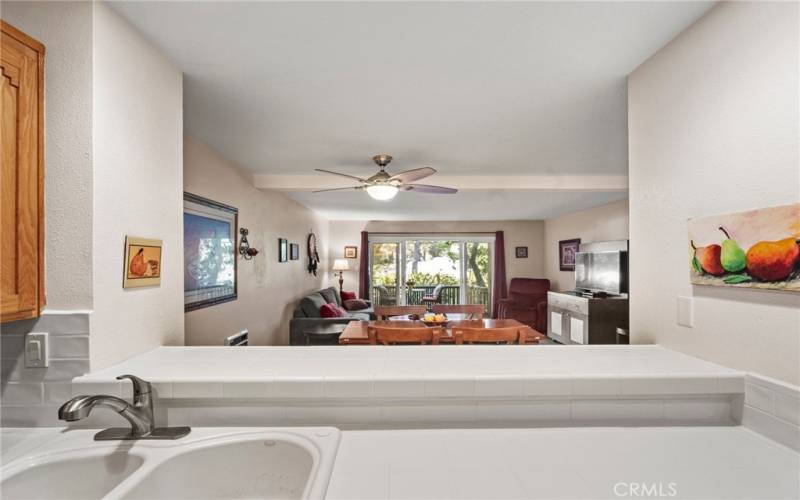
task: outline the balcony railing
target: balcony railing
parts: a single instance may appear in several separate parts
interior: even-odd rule
[[[405,294],[405,305],[418,305],[422,304],[422,297],[426,295],[432,295],[434,290],[437,285],[433,284],[431,285],[416,285],[412,287],[402,287],[401,292]],[[382,293],[378,287],[373,286],[371,296],[373,304],[378,305],[396,305],[397,301],[396,286],[392,285],[383,285],[386,291]],[[491,298],[490,289],[486,287],[467,286],[467,304],[482,304],[486,307],[487,311],[491,309],[490,298]],[[441,299],[439,303],[456,305],[460,303],[460,285],[445,285],[442,290]]]

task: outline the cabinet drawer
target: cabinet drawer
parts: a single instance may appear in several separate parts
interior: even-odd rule
[[[588,314],[589,310],[589,303],[588,299],[564,294],[549,292],[548,295],[548,305],[551,305],[555,307],[582,314]]]

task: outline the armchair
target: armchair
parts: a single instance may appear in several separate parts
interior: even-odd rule
[[[551,287],[548,279],[512,278],[509,287],[508,298],[498,300],[498,319],[514,319],[529,326],[542,333],[546,333],[547,325],[547,293]]]

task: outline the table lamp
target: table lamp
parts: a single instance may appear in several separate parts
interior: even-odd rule
[[[334,261],[333,270],[339,272],[339,279],[340,295],[343,288],[343,270],[349,270],[349,264],[347,259],[335,259]]]

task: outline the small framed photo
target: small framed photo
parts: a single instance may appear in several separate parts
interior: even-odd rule
[[[563,240],[559,241],[559,267],[561,271],[575,271],[575,262],[576,254],[578,253],[581,240],[578,237],[577,239]]]
[[[288,241],[283,238],[279,238],[279,262],[288,262]]]
[[[160,286],[162,245],[162,240],[125,236],[125,248],[123,280],[123,288],[131,288],[153,286]]]
[[[526,246],[517,246],[519,247],[515,247],[515,250],[516,258],[528,258],[528,247]]]
[[[353,259],[357,259],[358,251],[356,246],[345,246],[344,253],[345,258]]]
[[[299,244],[294,243],[290,243],[290,260],[299,260]]]

